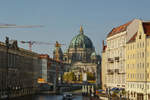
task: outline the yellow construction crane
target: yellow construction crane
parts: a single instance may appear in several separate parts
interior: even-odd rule
[[[55,45],[56,47],[60,47],[62,45],[66,45],[64,44],[57,43],[59,42],[57,40],[56,43],[43,42],[39,41],[20,41],[20,43],[25,44],[29,44],[29,50],[32,51],[32,45],[36,44],[39,45]]]

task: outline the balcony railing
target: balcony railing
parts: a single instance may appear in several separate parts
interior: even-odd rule
[[[119,57],[115,57],[115,61],[119,62]]]
[[[119,69],[115,69],[115,73],[119,73]]]
[[[125,72],[121,71],[120,70],[118,74],[125,74]]]
[[[111,63],[113,63],[113,61],[114,63],[113,58],[108,58],[108,62]]]
[[[107,72],[108,75],[113,75],[114,74],[114,70],[112,69],[108,69]]]

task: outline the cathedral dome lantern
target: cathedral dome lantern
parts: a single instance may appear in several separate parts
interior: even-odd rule
[[[83,48],[87,49],[85,48],[94,49],[92,42],[90,39],[90,38],[87,37],[84,33],[82,26],[80,28],[80,33],[71,40],[69,48]]]

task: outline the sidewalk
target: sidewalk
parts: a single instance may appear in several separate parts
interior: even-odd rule
[[[108,98],[106,97],[99,97],[100,100],[108,100]]]
[[[98,95],[100,100],[108,100],[108,98],[106,94],[102,93],[100,94],[96,94]]]

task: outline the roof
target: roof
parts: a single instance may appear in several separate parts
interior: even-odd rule
[[[48,54],[41,54],[39,55],[41,59],[46,58],[47,58],[48,60],[49,56]]]
[[[127,26],[131,24],[132,21],[130,21],[126,23],[117,27],[112,29],[112,31],[106,36],[109,37],[110,37],[117,34],[126,30]]]
[[[83,29],[84,28],[80,27],[80,33],[74,37],[73,38],[71,41],[70,46],[69,44],[69,48],[89,48],[93,49],[94,48],[92,42],[89,37],[88,38],[85,34],[84,36]]]
[[[137,31],[133,36],[128,42],[128,43],[131,42],[135,41],[137,35]]]
[[[142,23],[143,25],[144,33],[148,35],[146,36],[150,36],[150,22],[144,22]]]

